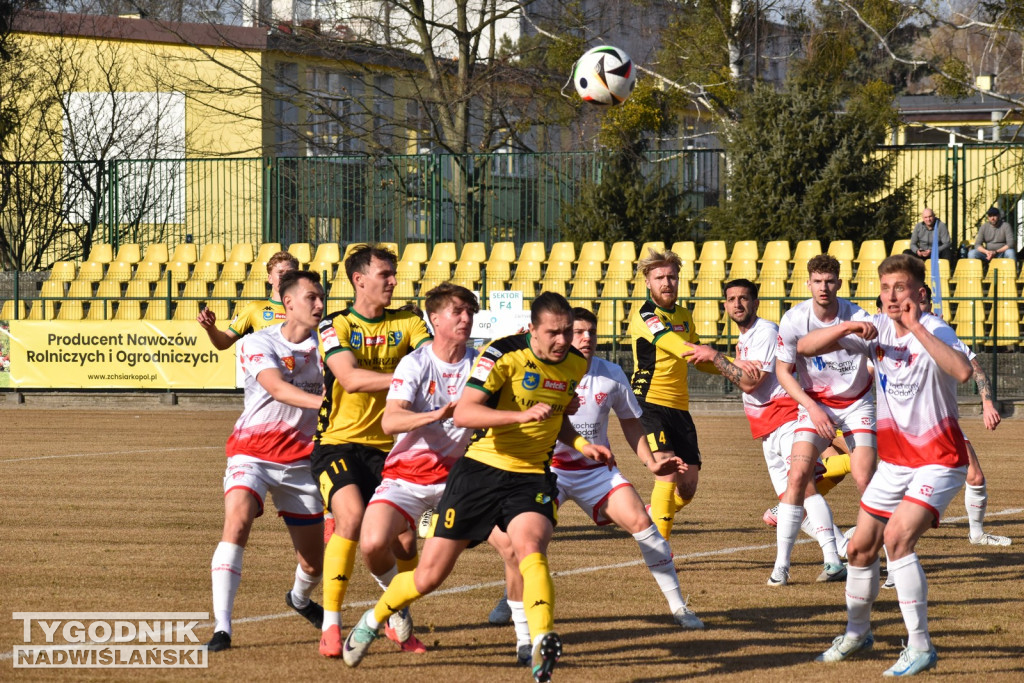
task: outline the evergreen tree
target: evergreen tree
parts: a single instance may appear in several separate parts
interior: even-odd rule
[[[909,218],[911,182],[890,188],[891,171],[895,162],[894,153],[878,150],[895,118],[890,87],[876,82],[861,88],[843,105],[834,89],[790,84],[782,92],[761,86],[741,102],[741,115],[728,144],[730,197],[723,206],[708,210],[711,237],[733,240],[755,239],[760,241],[818,239],[827,244],[832,240],[896,239],[904,235]]]

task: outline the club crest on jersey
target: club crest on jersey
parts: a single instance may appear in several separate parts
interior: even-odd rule
[[[539,373],[530,372],[526,372],[522,381],[522,386],[527,389],[530,390],[536,389],[539,385],[540,381],[540,377]]]
[[[436,388],[436,381],[432,380],[429,382],[428,391],[428,395],[432,396],[435,394]]]
[[[361,332],[357,331],[352,331],[350,338],[350,346],[355,349],[361,348],[363,343],[363,336]]]
[[[598,405],[602,405],[607,400],[608,394],[605,392],[600,392],[595,395],[595,400]]]
[[[295,367],[295,361],[294,357],[290,356],[288,357],[284,357],[281,359],[284,365],[288,371],[294,371]]]
[[[551,502],[551,498],[546,494],[542,493],[538,493],[535,498],[535,502],[542,504],[546,504]]]
[[[266,321],[270,321],[274,319],[275,315],[273,309],[269,308],[265,308],[262,312],[262,318]]]
[[[403,338],[403,333],[400,331],[393,331],[388,333],[388,343],[391,345],[396,346],[400,344]]]
[[[876,347],[875,353],[877,361],[881,362],[885,356],[885,349],[880,345]]]
[[[404,383],[404,379],[396,378],[391,381],[391,390],[396,391],[402,387]]]
[[[570,394],[575,392],[576,389],[579,383],[575,380],[570,380],[568,384],[568,391]]]

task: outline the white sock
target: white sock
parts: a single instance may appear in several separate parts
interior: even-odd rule
[[[927,609],[927,599],[928,587],[925,575],[916,552],[899,559],[891,561],[888,566],[889,573],[893,577],[900,607],[908,633],[907,645],[919,651],[928,651],[931,646],[928,630]]]
[[[860,639],[870,630],[870,619],[873,602],[877,599],[879,591],[880,563],[876,557],[875,562],[868,567],[861,567],[849,566],[845,590],[848,616],[846,635]]]
[[[973,539],[979,538],[984,534],[983,525],[987,507],[987,488],[984,482],[979,486],[966,485],[964,492],[964,500],[969,522],[969,537]]]
[[[819,542],[825,563],[837,564],[841,563],[838,553],[833,529],[834,525],[831,510],[823,496],[817,494],[805,498],[804,507],[807,513],[807,520],[812,524],[814,538]]]
[[[341,627],[341,623],[340,612],[336,612],[328,610],[324,610],[324,613],[322,625],[322,631],[326,631],[330,626],[336,626]]]
[[[685,604],[680,592],[679,583],[671,553],[670,545],[661,535],[655,525],[651,523],[650,527],[633,535],[640,548],[641,553],[649,570],[668,601],[670,610],[673,613]]]
[[[370,628],[375,631],[379,630],[381,624],[377,620],[373,611],[370,611],[366,616],[366,625]]]
[[[386,591],[392,580],[398,573],[397,565],[394,565],[387,571],[381,575],[372,574],[375,580],[376,580],[381,589]]]
[[[789,568],[790,564],[792,549],[797,537],[804,515],[804,510],[802,506],[780,503],[777,512],[777,555],[774,568]]]
[[[302,569],[301,565],[297,565],[295,575],[295,581],[291,592],[292,602],[295,607],[300,609],[308,605],[310,601],[310,597],[313,591],[319,584],[323,574],[313,575],[305,573]]]
[[[836,545],[837,551],[840,557],[847,555],[848,540],[845,536],[843,530],[833,523],[833,533]]]
[[[513,623],[515,629],[517,644],[517,648],[523,645],[527,645],[531,644],[531,640],[529,630],[529,626],[525,612],[523,601],[518,601],[506,600],[511,610]]]
[[[232,634],[231,620],[234,600],[240,583],[244,547],[235,544],[226,542],[220,542],[216,549],[211,562],[211,571],[214,617],[215,621],[214,632],[223,631]]]

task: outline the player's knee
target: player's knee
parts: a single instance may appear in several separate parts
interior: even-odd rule
[[[979,470],[974,470],[969,468],[967,475],[966,482],[968,485],[975,486],[980,486],[984,485],[986,481],[983,473]]]

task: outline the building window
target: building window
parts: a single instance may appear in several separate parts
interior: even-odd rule
[[[348,75],[335,71],[319,68],[311,68],[308,79],[311,100],[309,106],[310,146],[308,152],[309,156],[331,156],[362,151],[363,146],[359,137],[366,131],[363,124],[364,112],[362,103],[364,91],[362,82]]]

